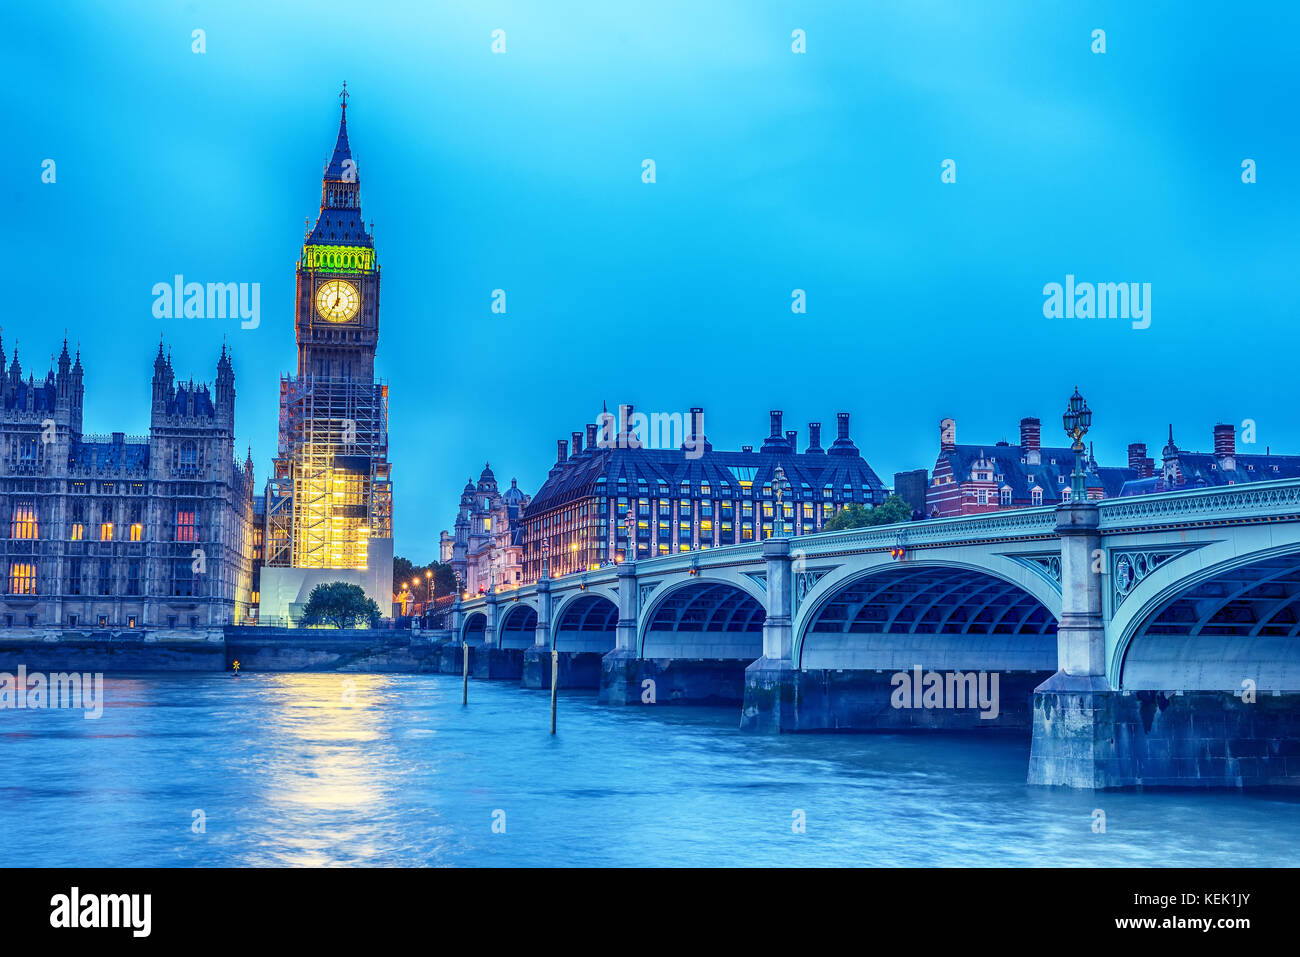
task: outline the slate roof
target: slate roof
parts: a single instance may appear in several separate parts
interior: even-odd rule
[[[54,411],[57,394],[57,389],[52,375],[38,384],[34,379],[18,382],[12,391],[5,390],[4,407],[7,411],[13,409],[26,410],[29,393],[32,397],[34,411]]]
[[[1202,487],[1211,487],[1300,477],[1300,455],[1262,454],[1237,454],[1233,456],[1235,469],[1225,470],[1219,457],[1212,453],[1189,452],[1177,450],[1176,457],[1182,481],[1171,487],[1164,481],[1163,474],[1144,479],[1135,479],[1124,484],[1119,494],[1129,496]]]
[[[334,208],[325,208],[321,212],[315,225],[307,241],[308,245],[320,245],[343,244],[373,248],[373,240],[366,230],[360,210],[355,208],[338,209]]]
[[[1040,447],[1040,463],[1035,465],[1021,461],[1027,457],[1023,446],[999,442],[993,445],[956,445],[953,451],[940,453],[940,459],[947,458],[955,482],[968,482],[975,463],[981,458],[992,459],[996,464],[992,471],[998,487],[1009,486],[1014,500],[1029,500],[1032,489],[1036,486],[1042,489],[1044,505],[1061,503],[1063,490],[1070,488],[1070,477],[1074,467],[1074,452],[1068,447]],[[1087,488],[1102,488],[1107,497],[1117,495],[1125,482],[1138,478],[1136,469],[1102,466],[1090,461],[1086,469]]]
[[[209,392],[206,387],[197,387],[181,386],[176,389],[175,394],[168,402],[166,412],[170,415],[190,415],[210,417],[215,416],[215,409]],[[194,405],[193,412],[189,411],[188,404],[192,395]]]
[[[321,211],[314,227],[307,241],[308,245],[322,245],[343,244],[373,248],[373,240],[366,229],[360,208],[325,207]],[[325,181],[343,181],[346,172],[345,165],[352,157],[346,129],[346,106],[341,117],[338,135],[333,153],[323,177]],[[359,188],[359,174],[353,161],[350,174]]]
[[[591,495],[641,497],[643,487],[647,496],[681,496],[681,482],[690,482],[692,497],[698,497],[700,485],[707,481],[715,498],[741,498],[740,481],[752,481],[754,497],[761,498],[763,484],[770,481],[778,463],[783,467],[789,487],[789,500],[822,499],[822,488],[831,483],[837,500],[843,495],[843,485],[850,484],[853,493],[849,500],[879,503],[886,497],[884,484],[855,449],[797,453],[788,449],[782,451],[734,452],[707,449],[697,458],[687,458],[684,451],[619,448],[587,448],[553,467],[547,478],[524,511],[527,516]]]
[[[105,442],[75,440],[69,450],[69,468],[116,471],[124,468],[130,470],[147,470],[149,465],[149,445],[145,443],[127,443],[123,441],[113,441]]]

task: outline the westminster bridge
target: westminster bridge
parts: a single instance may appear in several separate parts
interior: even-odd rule
[[[464,653],[476,678],[515,680],[530,688],[550,688],[552,648],[558,653],[559,687],[599,687],[600,702],[625,705],[738,702],[742,728],[754,731],[1032,730],[1029,781],[1078,787],[1300,785],[1300,480],[1286,480],[796,536],[632,561],[456,602],[433,639],[442,642],[441,669],[460,673]]]

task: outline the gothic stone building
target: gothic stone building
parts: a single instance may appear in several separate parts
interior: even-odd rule
[[[5,590],[0,600],[0,627],[42,633],[94,631],[218,635],[223,624],[243,621],[250,607],[253,486],[251,457],[241,465],[234,460],[234,373],[224,346],[218,364],[214,391],[205,384],[177,383],[161,345],[154,365],[149,436],[83,435],[83,371],[79,354],[72,360],[65,343],[56,368],[42,378],[23,377],[16,350],[3,381],[3,409],[0,426],[0,537],[4,552]]]
[[[517,587],[523,583],[523,536],[522,515],[531,498],[518,487],[517,479],[512,479],[510,488],[501,494],[490,465],[485,464],[477,486],[469,479],[462,493],[453,536],[443,529],[440,541],[442,562],[451,564],[464,590],[472,595],[486,592],[494,583],[498,588]]]

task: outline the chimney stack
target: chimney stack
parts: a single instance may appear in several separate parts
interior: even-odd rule
[[[702,407],[690,407],[689,416],[684,428],[685,436],[684,447],[688,446],[695,449],[701,449],[706,440],[703,429],[703,415],[704,411]]]
[[[572,456],[576,457],[582,450],[583,433],[579,431],[575,431],[571,433],[572,443]]]
[[[617,428],[618,444],[619,447],[629,447],[627,440],[631,432],[630,422],[633,412],[633,408],[632,404],[624,404],[620,403],[618,407],[618,419],[616,423]]]
[[[770,431],[761,448],[761,452],[781,452],[787,449],[786,441],[782,434],[782,422],[783,412],[779,410],[770,410]]]
[[[1027,417],[1020,420],[1020,443],[1025,454],[1026,464],[1036,465],[1041,463],[1041,447],[1040,443],[1041,429],[1040,419],[1033,417]]]
[[[1233,424],[1215,424],[1213,431],[1214,450],[1215,456],[1235,456],[1235,429]]]
[[[596,448],[597,442],[597,432],[598,428],[597,424],[590,423],[586,425],[586,446],[588,450],[592,450]]]
[[[797,453],[797,430],[787,430],[785,434],[791,453]]]
[[[820,446],[821,422],[810,422],[808,426],[809,432],[809,444],[806,451],[812,453],[825,451]]]
[[[850,437],[850,412],[837,412],[837,438],[831,447],[830,452],[836,453],[857,454],[857,449]]]
[[[1137,471],[1140,477],[1148,477],[1154,473],[1154,464],[1152,459],[1147,456],[1147,448],[1145,443],[1133,443],[1128,445],[1128,467]]]
[[[568,458],[568,440],[561,439],[557,441],[557,464],[562,463]]]

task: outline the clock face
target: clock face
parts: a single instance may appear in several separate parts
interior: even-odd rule
[[[319,316],[327,322],[347,322],[355,316],[359,308],[360,297],[357,288],[347,281],[334,279],[321,284],[316,294],[316,308]]]

